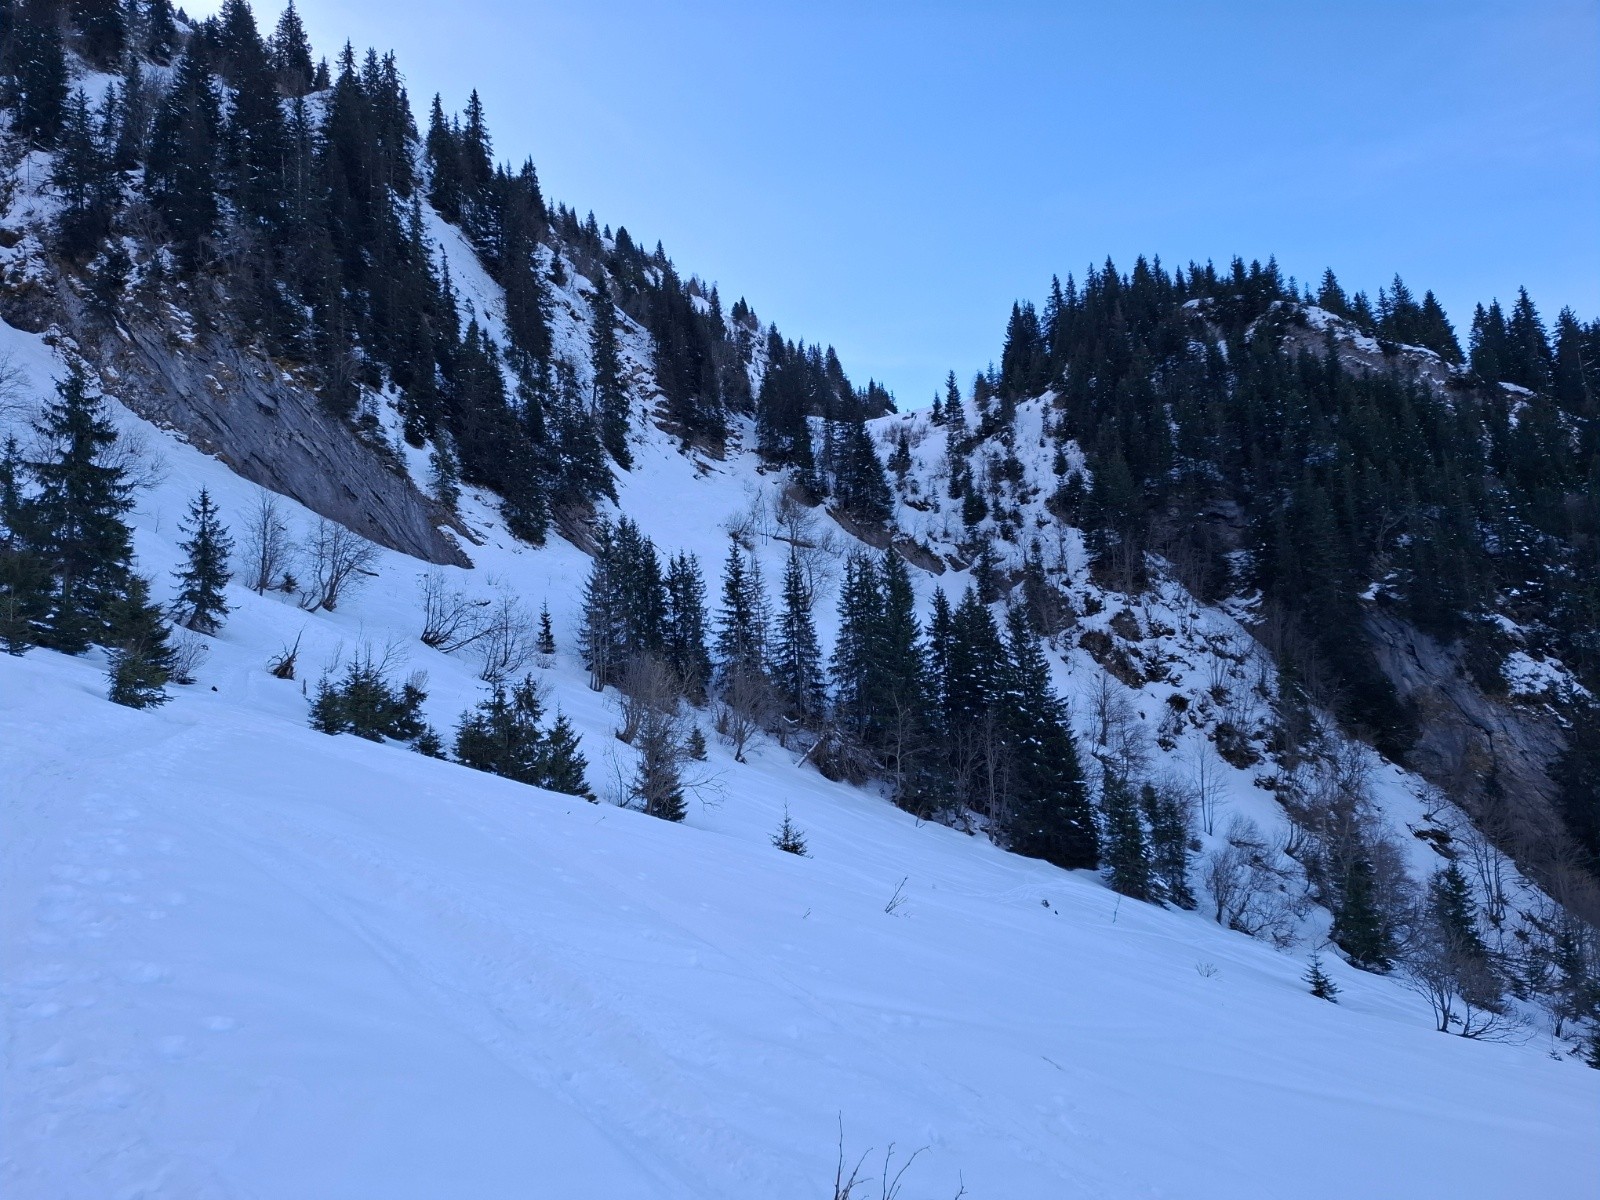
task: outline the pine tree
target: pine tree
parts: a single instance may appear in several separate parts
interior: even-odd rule
[[[556,651],[556,643],[554,638],[551,617],[546,602],[541,607],[536,645],[537,652],[546,657],[553,656]]]
[[[1102,790],[1102,808],[1105,825],[1105,860],[1110,886],[1116,891],[1133,899],[1146,900],[1151,899],[1151,874],[1149,850],[1143,823],[1130,785],[1115,773],[1106,771]]]
[[[28,0],[12,6],[3,61],[3,73],[6,80],[5,98],[13,110],[13,131],[34,145],[47,148],[53,145],[62,123],[68,94],[68,70],[57,17],[58,5],[50,0]]]
[[[527,677],[507,690],[503,685],[496,685],[489,696],[474,709],[462,715],[455,734],[454,751],[456,760],[466,766],[534,786],[541,785],[543,760],[546,751],[544,735],[538,726],[543,714],[542,699],[533,678]]]
[[[782,823],[771,839],[773,845],[784,852],[803,857],[809,857],[806,836],[792,820],[786,804]]]
[[[1160,898],[1182,909],[1194,909],[1198,903],[1188,880],[1191,830],[1188,810],[1182,798],[1172,790],[1145,783],[1141,789],[1141,804],[1149,827],[1152,876]]]
[[[1347,954],[1352,965],[1380,973],[1388,971],[1393,964],[1394,949],[1392,935],[1378,907],[1373,866],[1365,856],[1358,856],[1347,867],[1334,910],[1330,938]]]
[[[223,591],[231,578],[229,560],[234,546],[206,489],[202,488],[180,529],[189,536],[179,544],[186,557],[185,565],[175,574],[180,587],[174,606],[178,619],[187,629],[204,634],[215,634],[230,609]]]
[[[724,681],[742,674],[752,678],[765,676],[769,616],[759,566],[754,554],[742,552],[736,543],[730,543],[728,558],[725,563],[722,586],[722,601],[716,638],[717,669]]]
[[[214,80],[200,53],[186,52],[178,67],[170,91],[159,106],[154,122],[144,184],[151,202],[168,226],[187,266],[197,264],[203,244],[215,234],[221,216],[217,193],[219,152],[222,130],[221,105]]]
[[[173,651],[168,642],[168,630],[158,607],[151,602],[148,582],[139,575],[130,575],[126,592],[109,605],[106,616],[110,632],[107,640],[111,649],[108,677],[110,682],[109,698],[116,703],[135,708],[159,706],[169,700],[164,688],[171,675]]]
[[[772,656],[772,677],[779,694],[799,722],[808,725],[821,717],[825,702],[821,651],[812,615],[813,598],[797,550],[792,546],[785,568],[782,590],[782,608],[777,624]]]
[[[587,761],[580,749],[580,740],[565,714],[558,711],[554,723],[544,737],[544,743],[539,762],[539,785],[549,790],[594,800],[586,780]]]
[[[30,502],[24,493],[24,465],[15,435],[9,435],[0,449],[0,649],[17,656],[36,645],[50,608],[51,578],[45,561],[32,549],[29,538],[33,515]]]
[[[598,414],[600,441],[622,469],[631,470],[633,462],[628,442],[630,407],[627,393],[622,380],[615,326],[615,314],[604,271],[597,271],[596,291],[592,302],[595,318],[593,357],[595,407]]]
[[[634,741],[640,760],[630,788],[630,796],[649,815],[676,822],[684,820],[688,813],[680,767],[684,752],[677,735],[676,724],[672,714],[654,709],[644,715]]]
[[[712,670],[709,652],[707,648],[706,589],[697,559],[691,554],[680,552],[670,560],[665,582],[666,598],[666,615],[664,656],[688,698],[697,703],[703,700]]]
[[[55,157],[51,169],[51,181],[61,197],[61,206],[56,218],[58,241],[64,256],[80,261],[91,254],[107,231],[115,198],[114,179],[100,130],[83,91],[73,92],[66,104]]]
[[[1333,980],[1326,973],[1323,968],[1320,954],[1313,954],[1307,971],[1303,977],[1312,995],[1337,1004],[1337,996],[1341,990]]]
[[[32,544],[55,580],[41,642],[68,653],[78,653],[106,636],[108,606],[130,589],[131,535],[122,518],[132,507],[132,490],[121,467],[107,457],[118,436],[100,400],[89,395],[87,376],[75,361],[34,426],[45,455],[25,465],[37,484],[37,496],[29,503]]]
[[[309,39],[293,1],[289,1],[279,20],[271,41],[272,64],[280,87],[289,96],[298,98],[307,94],[312,88],[315,73]]]
[[[1003,691],[998,708],[1007,767],[1009,796],[1003,824],[1007,844],[1015,852],[1049,861],[1064,868],[1095,868],[1099,858],[1098,839],[1065,709],[1051,689],[1048,662],[1020,607],[1007,614],[1008,661],[999,684]]]

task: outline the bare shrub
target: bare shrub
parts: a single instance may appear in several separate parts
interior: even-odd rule
[[[781,714],[782,704],[771,683],[764,674],[749,670],[734,670],[726,677],[715,715],[715,728],[733,750],[736,762],[745,762],[744,753],[751,739],[760,731],[771,727]]]
[[[283,516],[281,499],[268,489],[260,489],[255,503],[246,516],[244,523],[242,553],[246,585],[259,594],[277,585],[292,564],[293,552],[288,525]]]
[[[1213,901],[1215,919],[1229,928],[1270,941],[1281,948],[1292,944],[1297,920],[1304,910],[1303,899],[1292,892],[1293,873],[1283,858],[1280,848],[1269,841],[1255,823],[1237,814],[1228,826],[1224,845],[1211,853],[1205,861],[1201,878]]]
[[[490,623],[492,601],[473,598],[464,589],[454,586],[442,570],[434,569],[419,576],[419,589],[423,610],[423,628],[419,638],[424,644],[446,653],[454,653],[485,637]]]
[[[358,576],[370,575],[379,555],[377,546],[337,523],[320,517],[306,549],[306,558],[311,577],[309,586],[301,598],[300,607],[308,610],[323,609],[334,611],[341,599],[353,590]]]
[[[471,640],[480,663],[480,678],[492,684],[501,683],[523,671],[537,656],[537,645],[535,619],[525,605],[508,589],[502,589],[482,615],[482,632]]]
[[[669,666],[653,655],[633,655],[625,664],[617,685],[623,723],[616,736],[625,743],[632,744],[647,716],[656,713],[669,711],[676,712],[681,693],[680,683]]]
[[[210,653],[204,640],[184,630],[174,629],[169,643],[173,651],[170,670],[170,681],[182,685],[194,684],[198,671]]]
[[[30,382],[25,372],[17,364],[11,351],[0,351],[0,422],[19,422],[33,414],[38,406],[31,393]]]

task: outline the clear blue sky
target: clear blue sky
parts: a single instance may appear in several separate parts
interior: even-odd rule
[[[1375,291],[1398,270],[1417,293],[1432,287],[1463,334],[1474,302],[1527,286],[1548,319],[1568,303],[1584,317],[1600,315],[1600,1],[1139,3],[707,3],[301,0],[318,51],[332,57],[342,40],[396,50],[421,120],[434,90],[456,109],[475,85],[486,103],[499,156],[535,159],[547,194],[667,249],[681,269],[719,283],[726,304],[741,294],[788,335],[835,344],[851,377],[885,379],[904,407],[924,405],[948,368],[969,375],[997,355],[1012,299],[1044,296],[1050,278],[1111,257],[1126,268],[1140,251],[1174,262],[1276,255],[1286,274],[1312,279],[1331,264],[1347,287]],[[270,31],[278,6],[263,0],[257,18]]]

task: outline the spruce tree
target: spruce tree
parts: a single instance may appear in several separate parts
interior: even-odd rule
[[[544,742],[539,759],[539,785],[549,790],[594,800],[586,780],[587,761],[580,749],[580,740],[566,715],[558,711],[554,722],[544,737]]]
[[[51,578],[46,562],[33,550],[29,538],[32,521],[31,503],[24,491],[24,465],[15,435],[9,435],[0,450],[0,650],[19,656],[36,644],[50,608]]]
[[[1003,824],[1007,844],[1014,852],[1046,860],[1064,868],[1095,868],[1099,859],[1098,837],[1064,706],[1051,690],[1048,663],[1021,610],[1013,608],[1007,618],[1009,662],[999,683],[1003,691],[999,706],[1003,745],[1008,769],[1008,800]]]
[[[173,666],[173,651],[168,642],[168,629],[157,606],[151,602],[148,582],[142,576],[130,575],[125,592],[108,605],[106,616],[109,632],[107,640],[111,651],[108,671],[110,700],[135,709],[159,706],[169,699],[165,690]]]
[[[1346,953],[1352,965],[1382,974],[1391,968],[1395,952],[1392,934],[1380,910],[1375,885],[1375,871],[1369,859],[1362,855],[1356,857],[1346,868],[1334,909],[1330,938]]]
[[[1105,826],[1105,860],[1110,886],[1119,893],[1140,900],[1150,900],[1152,893],[1149,849],[1144,827],[1131,785],[1109,769],[1105,774],[1102,790],[1102,809]]]
[[[772,677],[779,694],[799,722],[809,725],[821,717],[825,701],[821,652],[812,614],[813,598],[797,550],[791,547],[785,569],[782,590],[782,608],[777,624],[772,656]]]
[[[615,313],[605,273],[597,270],[596,290],[592,303],[595,320],[593,359],[595,406],[598,416],[600,441],[622,469],[631,470],[633,462],[628,442],[630,411],[628,396],[622,380],[615,326]]]
[[[204,634],[215,634],[230,608],[223,591],[231,578],[229,563],[233,543],[207,490],[203,486],[180,529],[189,536],[178,544],[185,554],[185,563],[176,574],[180,589],[174,604],[176,617],[187,629]]]
[[[703,700],[712,670],[707,642],[706,589],[697,558],[687,552],[680,552],[670,560],[665,582],[666,612],[664,656],[688,698],[697,703]]]
[[[541,607],[536,645],[537,653],[547,657],[554,655],[556,647],[551,618],[547,603],[543,603]]]
[[[630,787],[630,797],[647,814],[675,822],[683,821],[688,814],[681,772],[681,762],[685,752],[677,734],[676,723],[671,713],[653,709],[645,714],[635,738],[634,745],[639,754],[639,763]]]
[[[1141,789],[1141,804],[1149,827],[1152,876],[1160,898],[1182,909],[1194,909],[1198,903],[1188,880],[1191,832],[1189,814],[1182,797],[1170,789],[1156,787],[1146,782]]]
[[[722,580],[722,600],[716,638],[717,669],[724,681],[742,674],[751,678],[765,676],[769,616],[758,563],[753,553],[742,552],[738,544],[731,542]]]
[[[1323,968],[1320,954],[1312,954],[1307,972],[1302,976],[1312,995],[1337,1004],[1337,996],[1341,990],[1337,985],[1326,973]]]
[[[507,690],[503,685],[495,686],[490,695],[459,720],[454,741],[454,753],[457,761],[467,766],[530,785],[539,785],[542,778],[542,761],[545,754],[545,738],[538,725],[543,715],[542,698],[532,677],[527,677]]]
[[[133,507],[132,492],[121,466],[107,458],[118,437],[100,399],[90,396],[83,367],[73,362],[34,426],[44,455],[25,464],[37,485],[37,494],[29,504],[32,544],[54,579],[50,608],[42,633],[42,643],[68,653],[79,653],[107,634],[109,605],[131,588],[131,534],[121,518]]]
[[[773,845],[782,851],[802,857],[809,857],[806,836],[793,821],[786,804],[782,823],[771,839]]]
[[[68,74],[58,15],[58,6],[50,0],[23,0],[12,7],[4,52],[5,97],[13,111],[13,131],[35,146],[47,148],[53,145],[61,127],[68,95]]]

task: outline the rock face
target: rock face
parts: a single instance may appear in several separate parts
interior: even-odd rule
[[[1555,843],[1561,836],[1561,827],[1553,807],[1555,792],[1549,771],[1565,747],[1565,738],[1554,715],[1486,696],[1463,669],[1456,649],[1444,646],[1393,615],[1379,611],[1369,615],[1367,625],[1378,662],[1402,698],[1415,706],[1420,733],[1406,764],[1458,800],[1492,837],[1497,831],[1524,852]]]
[[[173,429],[247,479],[287,497],[381,545],[436,564],[471,565],[457,544],[438,527],[450,518],[346,422],[328,411],[315,395],[259,353],[244,348],[224,331],[183,328],[186,323],[128,311],[112,324],[87,312],[68,283],[60,280],[46,304],[37,289],[7,292],[0,314],[15,327],[41,331],[54,324],[73,339],[89,364],[100,373],[103,388],[144,418]]]

